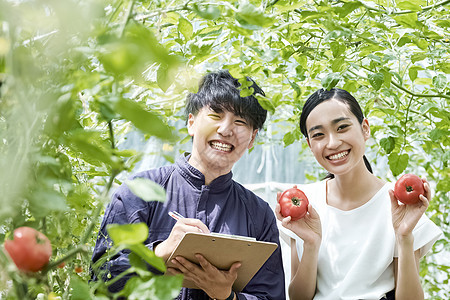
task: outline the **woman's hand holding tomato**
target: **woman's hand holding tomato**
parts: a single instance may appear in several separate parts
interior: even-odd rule
[[[389,193],[391,199],[391,203],[392,219],[393,225],[396,235],[401,237],[410,235],[415,227],[419,220],[425,212],[428,207],[429,203],[429,199],[431,199],[431,190],[429,184],[426,179],[422,179],[424,191],[424,195],[419,195],[419,201],[415,203],[411,204],[407,204],[399,203],[398,199],[397,199],[393,190],[390,190]]]
[[[293,221],[291,216],[284,217],[281,213],[281,207],[279,201],[282,193],[278,191],[277,196],[277,203],[275,208],[275,212],[277,219],[281,221],[282,226],[292,231],[303,240],[305,244],[320,245],[322,236],[322,234],[320,218],[317,212],[310,203],[308,206],[308,211],[306,215],[302,218]],[[298,188],[295,184],[293,188]]]

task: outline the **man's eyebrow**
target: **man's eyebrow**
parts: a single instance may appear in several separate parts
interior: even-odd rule
[[[334,125],[342,121],[346,120],[350,120],[350,118],[348,117],[339,117],[341,118],[337,118],[331,121],[332,124]],[[308,132],[312,132],[312,131],[323,128],[323,126],[321,125],[316,125],[318,126],[314,126],[309,129]]]

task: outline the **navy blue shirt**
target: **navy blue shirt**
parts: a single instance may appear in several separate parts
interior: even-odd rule
[[[185,153],[174,164],[138,173],[133,177],[141,177],[149,179],[161,185],[166,190],[167,200],[163,202],[145,202],[133,194],[125,184],[121,185],[114,194],[111,202],[106,209],[92,258],[93,262],[97,261],[111,245],[111,241],[107,235],[106,226],[110,224],[123,224],[145,222],[149,228],[149,237],[145,243],[152,251],[154,244],[167,239],[176,221],[168,215],[168,211],[176,211],[188,218],[195,218],[200,220],[213,232],[253,237],[260,241],[276,242],[279,246],[241,293],[237,293],[238,299],[285,299],[285,284],[278,230],[274,213],[267,203],[232,179],[232,172],[221,176],[212,181],[210,185],[205,185],[204,175],[188,163],[188,157]],[[128,256],[127,252],[122,252],[110,261],[106,265],[113,278],[129,267]],[[209,299],[206,293],[201,290],[183,288],[177,299]],[[126,279],[119,281],[109,288],[113,291],[117,291],[123,288]]]

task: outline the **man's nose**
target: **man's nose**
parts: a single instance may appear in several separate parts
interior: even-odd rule
[[[233,134],[233,130],[234,124],[230,120],[226,120],[226,119],[221,122],[220,123],[218,127],[217,132],[223,136],[230,136]]]

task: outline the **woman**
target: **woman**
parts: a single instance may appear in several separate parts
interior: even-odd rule
[[[417,204],[409,205],[399,204],[392,191],[393,185],[374,176],[365,155],[365,142],[370,138],[370,127],[354,97],[345,90],[334,88],[329,91],[320,89],[310,96],[304,105],[300,120],[300,128],[310,148],[319,164],[330,173],[323,181],[298,187],[307,195],[310,202],[308,216],[293,222],[290,217],[283,218],[280,213],[280,205],[276,206],[276,213],[283,226],[296,234],[296,245],[292,246],[291,270],[292,274],[289,289],[290,299],[394,299],[424,299],[419,274],[419,260],[431,247],[441,233],[440,229],[424,215],[431,197],[430,185],[423,179],[426,195],[421,197]]]

